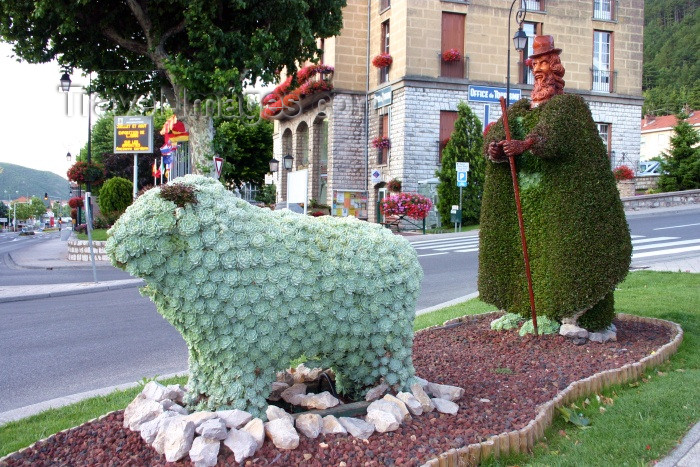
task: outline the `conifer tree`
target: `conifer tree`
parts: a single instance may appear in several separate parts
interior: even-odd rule
[[[462,209],[462,224],[475,224],[479,221],[483,188],[485,157],[482,152],[483,146],[482,123],[466,103],[460,102],[458,106],[459,116],[449,141],[443,150],[443,154],[441,168],[435,172],[440,181],[437,188],[438,196],[437,205],[442,224],[450,224],[451,205],[459,205],[459,189],[456,185],[457,177],[455,162],[468,162],[470,170],[468,174],[468,186],[463,188]]]
[[[700,133],[687,122],[688,114],[681,114],[677,116],[678,122],[674,129],[674,135],[670,138],[671,146],[670,154],[664,154],[665,158],[661,163],[662,174],[659,178],[659,188],[663,191],[676,191],[700,188],[700,145]]]

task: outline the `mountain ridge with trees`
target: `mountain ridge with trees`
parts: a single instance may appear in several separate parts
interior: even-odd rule
[[[35,196],[43,199],[45,193],[53,199],[69,200],[70,185],[67,179],[60,176],[52,172],[33,169],[10,163],[0,162],[0,167],[5,170],[0,171],[0,195],[4,201],[7,201],[8,197],[12,200],[22,197],[31,197]]]

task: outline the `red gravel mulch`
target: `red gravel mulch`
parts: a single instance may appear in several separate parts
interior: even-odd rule
[[[245,465],[338,465],[342,460],[348,465],[420,465],[445,451],[485,440],[490,436],[525,427],[536,415],[536,408],[554,397],[571,383],[602,371],[638,361],[671,340],[670,331],[660,325],[625,320],[617,322],[617,342],[577,344],[559,335],[519,337],[515,331],[490,331],[489,324],[495,315],[482,315],[468,318],[456,327],[436,328],[417,333],[414,343],[414,364],[418,375],[429,381],[465,388],[465,394],[458,402],[460,409],[456,416],[434,412],[415,417],[392,433],[376,433],[365,441],[342,435],[321,435],[316,440],[302,436],[299,447],[292,451],[279,450],[269,441]],[[61,465],[118,465],[145,466],[166,465],[166,461],[141,439],[139,434],[122,428],[123,410],[96,421],[87,423],[67,433],[61,433],[1,463],[8,466],[27,465],[38,466]],[[238,466],[230,450],[222,444],[217,466]],[[168,465],[193,465],[187,460]]]

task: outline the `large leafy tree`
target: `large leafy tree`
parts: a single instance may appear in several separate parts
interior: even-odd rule
[[[173,106],[177,117],[186,124],[190,133],[190,149],[198,172],[207,171],[211,164],[213,129],[213,117],[196,102],[241,91],[244,82],[273,81],[284,67],[294,72],[298,62],[314,58],[318,52],[316,39],[336,35],[342,27],[342,11],[346,0],[126,0],[114,1],[94,0],[38,1],[4,0],[0,5],[0,39],[13,44],[14,53],[30,63],[43,63],[55,58],[62,66],[98,72],[92,82],[93,89],[102,96],[113,99],[117,106],[133,101],[136,96],[163,94]]]
[[[663,191],[676,191],[700,188],[700,145],[700,133],[689,124],[687,120],[688,114],[678,114],[678,124],[673,129],[674,133],[670,140],[671,149],[661,162],[662,173],[659,179],[658,186]]]
[[[269,170],[269,161],[273,156],[273,122],[241,119],[215,119],[216,134],[214,140],[215,151],[225,160],[222,170],[223,182],[228,186],[238,186],[246,182],[261,184],[265,175]],[[248,115],[260,115],[260,107],[248,101]]]
[[[465,102],[459,102],[458,107],[459,116],[455,124],[455,128],[449,141],[443,150],[441,168],[435,172],[440,181],[437,187],[438,199],[437,206],[441,219],[442,224],[450,224],[450,213],[452,205],[459,205],[459,189],[456,185],[457,179],[456,162],[468,162],[470,170],[468,174],[468,186],[463,188],[462,217],[462,224],[475,224],[479,221],[483,188],[485,159],[482,151],[483,147],[482,123]]]

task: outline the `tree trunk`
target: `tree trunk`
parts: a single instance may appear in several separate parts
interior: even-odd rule
[[[191,172],[196,174],[209,175],[213,173],[213,138],[214,134],[213,121],[212,117],[205,113],[195,112],[188,107],[186,114],[178,112],[178,119],[184,122],[189,133],[189,147],[191,163]]]

